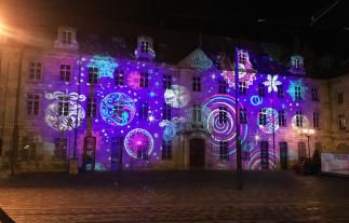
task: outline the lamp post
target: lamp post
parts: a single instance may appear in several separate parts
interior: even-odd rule
[[[300,131],[301,134],[307,137],[307,141],[308,153],[308,159],[310,162],[311,158],[310,142],[310,137],[315,134],[315,129],[311,128],[302,128]]]

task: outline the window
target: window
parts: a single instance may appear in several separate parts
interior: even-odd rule
[[[54,157],[54,158],[59,160],[63,160],[65,161],[67,157],[66,158],[67,152],[67,147],[68,143],[67,138],[56,138],[55,140]]]
[[[312,88],[311,91],[311,95],[312,101],[319,101],[318,89],[316,88]]]
[[[228,142],[224,141],[220,141],[219,144],[219,154],[220,160],[229,160]]]
[[[38,115],[39,113],[40,96],[36,94],[28,94],[27,97],[27,114],[30,115]]]
[[[344,100],[344,95],[341,91],[340,93],[337,93],[337,101],[339,105],[343,104]]]
[[[98,73],[98,68],[94,67],[89,67],[88,70],[88,82],[91,84],[95,84],[97,83]]]
[[[172,113],[171,106],[169,106],[169,105],[165,103],[163,107],[163,119],[170,120],[172,119]]]
[[[201,106],[199,105],[193,105],[193,115],[192,113],[193,117],[193,122],[201,122]]]
[[[296,126],[299,127],[303,127],[303,118],[302,111],[297,111],[296,114]]]
[[[61,97],[59,99],[58,109],[59,111],[59,116],[68,116],[69,112],[69,98],[65,96]]]
[[[202,91],[201,90],[201,78],[199,77],[193,77],[192,82],[192,90],[198,92]]]
[[[246,108],[240,108],[240,114],[239,112],[240,119],[240,123],[242,124],[246,124],[247,122],[247,113]]]
[[[338,115],[338,124],[339,130],[346,130],[346,119],[344,115],[343,114],[339,114],[341,115]]]
[[[225,107],[219,107],[219,118],[218,116],[219,120],[219,123],[221,124],[225,123],[223,124],[227,123],[228,119],[227,121],[227,108]]]
[[[170,160],[172,157],[172,142],[168,141],[170,142],[163,141],[162,144],[162,160]]]
[[[268,141],[260,141],[260,149],[261,155],[260,153],[261,164],[261,168],[264,170],[269,169],[269,145]]]
[[[72,32],[70,31],[63,31],[62,34],[62,40],[63,44],[71,44],[72,42]]]
[[[34,80],[36,81],[41,79],[41,75],[42,67],[41,63],[37,62],[32,62],[30,65],[30,69],[29,78],[30,80]]]
[[[60,80],[62,81],[69,82],[70,80],[71,70],[71,66],[66,64],[61,64],[60,67]]]
[[[140,109],[139,114],[141,119],[146,120],[148,119],[149,109],[148,103],[144,102],[140,105]]]
[[[139,159],[148,160],[149,158],[148,156],[148,152],[146,148],[142,147],[141,148],[137,148],[137,158]]]
[[[143,72],[141,73],[140,82],[140,87],[144,88],[148,88],[149,84],[149,76],[148,72]]]
[[[164,75],[163,78],[163,85],[164,89],[170,89],[172,86],[172,76],[170,75]]]
[[[278,85],[277,88],[277,95],[279,98],[283,98],[284,96],[284,91],[282,83],[281,85]]]
[[[141,49],[143,53],[148,53],[149,49],[149,45],[150,45],[148,41],[142,41],[141,44]]]
[[[295,94],[295,100],[302,100],[303,99],[301,93],[301,86],[295,86],[295,90],[294,88],[295,92],[294,91]]]
[[[246,95],[247,91],[247,89],[246,82],[239,82],[239,94],[244,95]]]
[[[120,86],[124,85],[124,72],[121,70],[117,70],[116,74],[115,75],[115,85]]]
[[[247,57],[247,53],[243,51],[240,50],[239,53],[239,63],[245,64],[246,62]]]
[[[319,128],[320,126],[319,122],[320,118],[320,116],[319,112],[313,112],[313,127],[315,128]]]
[[[218,83],[218,93],[222,94],[226,94],[227,92],[227,90],[228,86],[226,81],[222,80],[221,79]]]
[[[280,110],[278,113],[278,118],[279,126],[283,126],[282,127],[286,126],[286,121],[285,110]]]
[[[258,94],[260,97],[264,97],[265,95],[265,86],[263,84],[259,84],[258,87]]]
[[[266,125],[267,123],[267,118],[266,109],[262,109],[259,113],[259,125]]]
[[[89,97],[87,101],[87,116],[90,117],[95,117],[96,115],[96,102],[94,98],[90,97]]]

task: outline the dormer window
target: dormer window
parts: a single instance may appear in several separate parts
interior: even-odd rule
[[[147,36],[139,36],[137,40],[137,47],[135,50],[135,57],[138,59],[146,59],[151,60],[155,58],[155,52],[153,48],[153,39]]]
[[[70,27],[59,27],[58,30],[57,34],[57,38],[54,44],[56,48],[71,49],[78,49],[78,44],[76,38],[76,31],[74,28]]]
[[[290,67],[289,71],[292,73],[297,74],[305,74],[304,65],[304,60],[302,56],[298,55],[293,55],[295,56],[291,56],[290,61]]]

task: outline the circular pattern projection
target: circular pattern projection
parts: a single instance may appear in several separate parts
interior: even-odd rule
[[[152,153],[154,146],[154,140],[152,136],[147,130],[140,128],[136,128],[127,133],[127,134],[124,141],[124,147],[129,156],[130,156],[136,159],[139,158],[139,154],[145,151],[148,156]]]
[[[253,95],[252,97],[251,95],[250,102],[253,106],[258,106],[262,104],[263,102],[263,98],[257,95]]]
[[[264,109],[263,109],[266,116],[266,124],[264,125],[259,124],[259,128],[265,133],[270,134],[277,131],[279,129],[278,116],[278,112],[274,109],[269,107]],[[257,123],[259,123],[259,117],[257,117]]]
[[[190,92],[184,86],[176,85],[171,85],[173,86],[169,89],[166,89],[165,93],[164,94],[165,103],[175,108],[181,108],[186,106],[189,102],[191,98],[190,96]]]
[[[127,82],[128,86],[129,86],[133,89],[138,90],[136,89],[140,89],[141,74],[137,71],[133,71],[129,73],[127,77]]]
[[[80,126],[82,122],[85,117],[85,111],[83,107],[76,101],[68,101],[68,110],[67,115],[60,114],[59,110],[60,108],[60,101],[56,100],[47,107],[45,116],[45,120],[48,125],[52,128],[59,131],[70,131]]]
[[[103,120],[107,123],[111,125],[118,126],[124,126],[131,122],[133,120],[135,113],[136,109],[135,108],[135,104],[134,100],[127,95],[123,93],[117,92],[116,92],[108,94],[106,97],[105,96],[101,102],[100,107],[100,113]]]
[[[162,120],[159,124],[160,127],[164,127],[163,134],[163,140],[167,142],[171,141],[176,135],[176,124],[168,120]]]
[[[224,141],[228,142],[234,140],[236,136],[236,130],[234,118],[235,118],[236,112],[234,105],[235,105],[236,101],[235,99],[229,96],[223,96],[219,95],[213,97],[206,102],[203,107],[204,112],[206,116],[206,121],[205,126],[210,134],[215,143],[219,142]],[[241,130],[241,138],[243,142],[246,138],[248,130],[247,125],[240,125]],[[242,107],[240,103],[239,105],[240,109]]]

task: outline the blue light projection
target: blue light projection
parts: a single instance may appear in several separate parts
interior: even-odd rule
[[[185,118],[181,117],[173,117],[171,121],[167,120],[162,120],[159,124],[159,126],[164,128],[163,133],[163,140],[167,142],[169,142],[173,140],[179,131],[181,131],[185,122]]]
[[[122,126],[126,125],[132,121],[134,117],[136,111],[135,110],[135,103],[133,99],[127,95],[123,93],[118,92],[114,92],[109,94],[101,101],[100,108],[100,112],[102,117],[104,121],[110,125],[115,125]]]
[[[308,88],[306,87],[301,79],[297,79],[299,80],[291,80],[287,91],[288,93],[291,97],[293,101],[296,101],[296,94],[298,90],[299,96],[302,98],[300,99],[305,99],[306,93]]]
[[[93,67],[98,68],[98,78],[106,77],[111,78],[113,78],[115,69],[118,67],[118,64],[113,57],[105,56],[97,56],[99,55],[92,57],[88,66],[89,67]]]
[[[252,97],[251,95],[250,102],[253,106],[258,106],[262,104],[263,102],[263,98],[257,95],[253,95]]]

